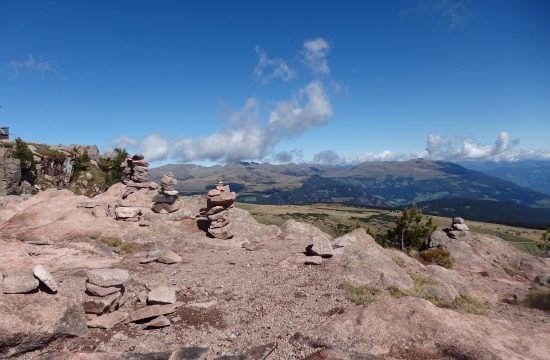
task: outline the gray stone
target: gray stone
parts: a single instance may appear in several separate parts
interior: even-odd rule
[[[170,360],[206,360],[209,352],[209,348],[199,347],[184,347],[173,352],[169,359]]]
[[[6,294],[14,294],[27,293],[32,291],[38,288],[39,282],[32,274],[22,273],[13,273],[9,274],[5,274],[3,282],[3,292]]]
[[[140,208],[136,207],[117,207],[115,210],[115,214],[117,219],[135,218],[140,216],[142,214],[142,210]]]
[[[144,307],[131,312],[128,316],[126,323],[134,322],[155,317],[172,313],[179,307],[183,304],[179,303],[174,303],[176,304],[164,305],[153,305]]]
[[[156,213],[160,213],[163,211],[167,211],[165,212],[170,213],[175,212],[182,208],[183,203],[178,199],[172,203],[154,203],[152,207],[152,210]]]
[[[306,247],[306,252],[308,255],[319,256],[327,258],[332,257],[334,254],[332,246],[330,242],[327,238],[317,237],[311,239],[312,243]]]
[[[161,251],[160,251],[157,257],[157,261],[160,263],[167,264],[181,263],[182,259],[179,255],[174,252],[170,250],[163,250]]]
[[[51,296],[41,293],[30,295],[0,296],[0,307],[3,311],[0,317],[0,358],[11,358],[29,351],[42,348],[54,340],[64,338],[86,335],[88,330],[84,312],[81,305],[71,299],[60,296]]]
[[[469,231],[469,229],[467,225],[466,224],[456,223],[451,226],[452,229],[458,231]]]
[[[306,258],[305,256],[304,263],[306,265],[321,265],[323,261],[323,258],[320,256],[307,256]]]
[[[113,294],[102,297],[94,296],[88,296],[84,302],[82,303],[85,313],[92,314],[102,314],[108,311],[111,307],[111,306],[123,295],[119,292]]]
[[[92,328],[96,328],[109,329],[122,322],[128,317],[128,313],[120,311],[116,311],[111,313],[106,314],[96,317],[91,320],[87,322],[87,326]]]
[[[91,295],[103,297],[109,295],[119,292],[120,292],[125,288],[121,285],[109,287],[98,286],[87,281],[85,284],[86,289]]]
[[[9,157],[5,158],[2,155],[0,158],[0,196],[11,195],[17,194],[17,192],[21,178],[21,174],[20,161],[19,159]]]
[[[91,270],[87,272],[88,281],[93,284],[99,286],[105,287],[109,287],[118,285],[122,285],[123,283],[129,279],[129,274],[127,270],[119,269],[99,269]]]
[[[41,282],[51,291],[55,293],[58,289],[58,286],[56,281],[52,275],[49,271],[45,266],[39,264],[34,266],[33,271],[34,276]]]
[[[162,328],[165,327],[170,326],[171,324],[170,320],[163,315],[162,315],[155,318],[144,324],[144,329]]]
[[[176,196],[180,193],[179,192],[178,190],[164,190],[164,193],[167,195],[172,196]]]
[[[177,196],[170,196],[172,195],[158,193],[153,196],[152,201],[156,203],[168,203],[170,204],[175,202],[178,198]]]
[[[465,222],[463,218],[459,217],[454,217],[452,221],[452,224],[465,224]]]
[[[150,291],[148,295],[147,302],[149,304],[173,304],[177,302],[176,295],[176,291],[174,287],[168,286],[157,286]]]
[[[77,204],[77,208],[92,208],[96,207],[100,205],[99,202],[91,200],[87,200],[89,201],[84,201]]]
[[[467,232],[463,231],[452,230],[448,232],[448,236],[453,239],[459,239],[463,237],[467,236]]]

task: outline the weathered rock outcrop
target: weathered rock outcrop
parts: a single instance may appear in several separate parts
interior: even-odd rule
[[[52,296],[42,293],[28,295],[10,295],[0,296],[0,309],[5,309],[0,317],[0,357],[11,356],[43,347],[53,340],[65,337],[83,336],[87,333],[87,329],[84,311],[81,305],[73,300],[58,296]]]
[[[523,328],[519,325],[505,320],[496,320],[481,316],[459,313],[451,310],[439,308],[425,300],[413,297],[404,297],[397,299],[388,297],[366,307],[359,307],[328,321],[309,333],[310,339],[321,347],[339,349],[348,354],[362,354],[366,358],[382,355],[386,358],[406,358],[401,356],[407,354],[407,358],[440,358],[467,359],[491,360],[496,359],[547,359],[550,352],[550,335],[544,328],[546,324],[541,324],[536,328]]]

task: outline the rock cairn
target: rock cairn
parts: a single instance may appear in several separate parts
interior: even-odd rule
[[[451,228],[448,234],[449,237],[455,239],[468,235],[469,231],[468,227],[465,223],[464,219],[460,217],[454,217],[452,220]]]
[[[219,179],[214,189],[210,190],[207,195],[207,207],[201,211],[202,219],[207,219],[208,223],[207,233],[216,238],[223,239],[228,239],[234,236],[233,235],[230,230],[229,208],[232,207],[236,197],[236,193],[230,191],[229,185],[224,185],[222,181]]]
[[[145,218],[145,214],[142,208],[135,205],[135,202],[138,197],[135,195],[138,191],[158,188],[158,185],[149,181],[148,169],[149,163],[144,159],[143,155],[138,154],[127,158],[121,165],[122,173],[122,183],[126,185],[126,190],[122,196],[122,200],[115,204],[109,206],[107,210],[107,216],[115,217],[117,220],[137,222],[144,226],[148,226],[149,222]]]
[[[83,303],[85,313],[90,314],[101,315],[107,313],[111,313],[118,309],[123,303],[123,295],[125,291],[124,283],[129,279],[129,274],[127,270],[119,269],[97,269],[88,271],[85,285],[87,296]]]
[[[143,187],[147,187],[149,179],[148,172],[149,163],[145,160],[143,155],[139,154],[127,158],[121,165],[123,177],[122,178],[122,182],[128,186],[133,187],[139,188]],[[142,186],[138,185],[142,183]]]
[[[174,177],[173,172],[168,172],[162,177],[159,192],[153,198],[154,205],[153,203],[152,210],[156,213],[171,213],[177,211],[182,207],[182,203],[178,196],[178,192],[176,189],[177,181]]]

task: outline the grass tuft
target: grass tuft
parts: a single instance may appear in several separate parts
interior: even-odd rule
[[[382,291],[379,289],[362,286],[358,287],[354,286],[348,282],[342,282],[337,288],[344,290],[346,299],[353,303],[357,305],[364,305],[369,304],[378,300],[382,296]]]
[[[452,269],[453,262],[450,253],[447,249],[437,248],[421,251],[418,256],[421,261],[426,264],[435,264],[443,267],[448,269]]]
[[[101,242],[102,242],[107,245],[115,248],[120,252],[125,254],[129,254],[137,252],[140,250],[140,245],[136,243],[132,243],[130,242],[126,243],[119,239],[120,238],[110,236],[106,236],[101,238]]]

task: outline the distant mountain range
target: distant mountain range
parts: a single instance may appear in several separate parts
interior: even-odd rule
[[[525,161],[507,162],[502,162],[498,163],[492,162],[461,162],[460,165],[470,169],[477,170],[502,179],[510,181],[518,185],[532,189],[543,193],[550,194],[550,161],[543,161],[523,160]]]
[[[237,191],[241,202],[277,205],[334,202],[369,206],[392,207],[402,207],[414,203],[421,204],[434,213],[448,211],[452,208],[454,212],[473,219],[468,213],[479,213],[485,210],[495,212],[492,205],[501,201],[501,207],[513,207],[516,213],[532,214],[537,213],[530,217],[536,219],[531,225],[546,226],[550,221],[545,222],[546,211],[537,208],[550,208],[550,195],[535,191],[496,177],[449,162],[416,159],[402,162],[367,162],[351,166],[337,166],[302,164],[277,164],[245,162],[207,167],[186,164],[178,165],[167,165],[149,170],[152,179],[159,180],[165,172],[172,171],[178,180],[178,190],[185,195],[202,194],[220,178],[231,185],[232,190]],[[457,206],[460,199],[485,201],[462,207]],[[503,222],[511,213],[495,217],[495,222]]]

